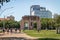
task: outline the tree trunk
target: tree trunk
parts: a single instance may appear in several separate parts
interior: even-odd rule
[[[56,27],[56,32],[58,35],[58,27]]]
[[[59,35],[60,33],[60,26],[59,28]]]

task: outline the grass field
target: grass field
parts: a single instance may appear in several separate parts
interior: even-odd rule
[[[38,32],[35,30],[25,30],[24,32],[28,35],[34,37],[46,38],[60,38],[60,34],[56,34],[56,31],[54,30],[42,30],[39,32]]]
[[[23,32],[30,36],[34,37],[38,37],[39,39],[37,40],[60,40],[60,34],[56,34],[56,30],[42,30],[39,32],[38,32],[35,30],[26,30]]]

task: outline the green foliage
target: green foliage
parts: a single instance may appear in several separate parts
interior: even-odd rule
[[[3,21],[0,21],[0,27],[3,27]]]
[[[7,20],[3,21],[0,21],[0,27],[3,27],[3,23],[5,23],[5,28],[20,28],[20,23],[16,21],[10,20],[7,21]]]
[[[60,27],[60,15],[55,16],[57,17],[51,18],[41,18],[41,23],[42,29],[56,29],[56,27]]]
[[[0,33],[2,33],[2,30],[0,30]]]
[[[50,18],[41,18],[41,23],[42,29],[49,29],[53,28],[52,25],[52,20],[54,19]]]
[[[57,34],[60,34],[60,15],[58,15],[53,19],[55,19],[55,23],[56,31]]]
[[[60,27],[60,15],[58,15],[54,18],[55,24],[54,26],[56,27]]]
[[[6,2],[7,3],[11,1],[9,0],[0,0],[0,5],[1,3],[0,7],[0,9],[2,4],[3,7],[3,3]]]
[[[60,40],[60,39],[54,38],[40,38],[37,40]]]
[[[37,23],[34,23],[34,27],[36,30],[37,26]]]

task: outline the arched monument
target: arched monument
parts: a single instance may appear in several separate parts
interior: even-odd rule
[[[40,18],[37,16],[23,16],[21,21],[20,22],[20,27],[22,30],[25,29],[34,29],[35,27],[34,28],[34,23],[37,23],[35,24],[36,28],[37,29],[41,29],[41,27]]]

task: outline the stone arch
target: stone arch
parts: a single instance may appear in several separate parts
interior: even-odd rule
[[[35,29],[40,29],[41,27],[40,18],[37,16],[23,16],[21,22],[20,21],[21,29],[25,29],[25,27],[23,27],[28,25],[28,28],[26,29],[34,29],[34,26],[33,28],[35,21],[37,24],[38,25],[34,25],[38,27]],[[25,23],[26,23],[26,24],[25,25]]]
[[[24,22],[24,29],[28,29],[29,27],[29,23],[28,22]]]
[[[33,28],[36,29],[37,29],[37,22],[33,22]]]

